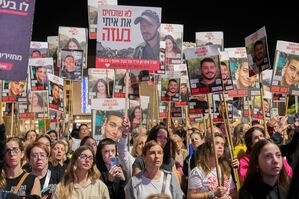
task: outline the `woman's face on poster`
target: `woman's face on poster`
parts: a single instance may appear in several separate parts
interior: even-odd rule
[[[105,94],[106,92],[106,86],[103,82],[99,81],[97,85],[97,91],[101,94]]]
[[[165,42],[166,50],[167,52],[171,52],[173,49],[173,43],[170,39],[166,39]]]
[[[36,94],[34,93],[29,93],[28,98],[29,103],[34,106],[37,105],[38,105],[38,98]]]
[[[79,48],[75,42],[71,41],[68,45],[68,49],[73,50],[78,50]]]

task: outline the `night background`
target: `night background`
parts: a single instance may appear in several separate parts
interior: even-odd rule
[[[292,4],[281,3],[278,8],[272,8],[266,3],[262,1],[239,1],[238,3],[224,2],[220,3],[216,1],[198,1],[194,0],[176,1],[122,0],[118,0],[118,5],[132,5],[139,6],[162,7],[162,23],[184,24],[184,41],[195,42],[195,32],[206,31],[224,31],[224,47],[244,47],[244,38],[264,26],[266,26],[269,46],[269,51],[271,62],[273,65],[274,53],[277,40],[281,40],[293,42],[299,42],[299,37],[298,18],[297,11],[293,11],[290,7]],[[36,0],[35,14],[34,19],[32,41],[47,41],[47,36],[53,36],[58,35],[58,26],[67,26],[88,28],[87,0]],[[95,55],[96,44],[95,40],[89,40],[89,55]]]

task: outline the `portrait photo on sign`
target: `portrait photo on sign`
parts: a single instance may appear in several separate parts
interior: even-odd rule
[[[62,86],[58,84],[51,81],[50,80],[49,91],[49,107],[56,110],[63,111],[64,106],[63,97],[63,90]]]
[[[34,113],[34,117],[37,118],[41,118],[48,117],[48,92],[47,90],[45,91],[28,91],[27,99],[28,109],[27,107],[27,112],[32,113]]]
[[[33,91],[44,90],[48,90],[48,74],[53,74],[53,59],[51,58],[44,58],[42,59],[29,59],[30,78],[31,90]]]
[[[26,85],[27,87],[26,81],[13,81],[3,80],[2,83],[2,102],[26,102]]]
[[[92,118],[93,132],[93,137],[97,140],[101,140],[105,138],[109,138],[115,141],[116,143],[121,138],[122,134],[122,125],[124,114],[123,110],[115,111],[108,111],[92,110],[93,120]]]
[[[126,70],[122,70],[120,69],[115,71],[115,78],[114,97],[117,98],[125,98],[126,86],[126,82],[128,82],[128,95],[129,99],[135,99],[139,98],[139,91],[138,78],[138,74],[132,72],[126,72]]]
[[[83,67],[83,51],[81,50],[61,50],[61,59],[62,57],[61,66],[61,77],[65,78],[69,80],[79,81],[82,79]]]
[[[113,97],[114,85],[114,70],[108,69],[98,69],[90,68],[88,71],[89,80],[88,85],[89,83],[89,98],[92,99],[107,98],[111,98]]]
[[[220,67],[219,58],[218,56],[213,56],[209,57],[203,57],[195,59],[189,60],[188,61],[188,71],[190,83],[191,91],[192,94],[208,93],[222,91],[222,79],[220,71]]]
[[[173,77],[166,76],[161,78],[161,101],[179,101],[180,97],[180,79],[178,76],[177,78]]]
[[[48,57],[48,43],[46,42],[37,42],[31,41],[30,46],[30,58],[43,58]]]

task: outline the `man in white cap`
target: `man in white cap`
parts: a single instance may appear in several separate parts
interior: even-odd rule
[[[155,11],[150,10],[146,10],[142,12],[141,16],[137,17],[134,22],[135,25],[139,23],[140,23],[140,29],[144,42],[136,47],[134,53],[133,57],[136,58],[152,60],[159,60],[160,50],[160,34],[158,30],[160,26],[160,19],[158,15]]]

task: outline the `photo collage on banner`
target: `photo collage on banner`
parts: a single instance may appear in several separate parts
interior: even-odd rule
[[[299,43],[296,43],[284,41],[277,41],[275,59],[274,68],[274,72],[272,82],[271,91],[276,94],[293,95],[299,96],[299,88],[298,84],[299,80]]]
[[[96,60],[96,67],[99,68],[122,69],[141,70],[151,70],[149,71],[159,70],[160,66],[160,34],[161,12],[161,8],[151,7],[102,5],[98,7],[97,45]],[[153,37],[143,30],[148,28],[152,31]],[[148,43],[149,39],[151,42],[151,47]]]
[[[126,74],[126,70],[122,69],[120,69],[115,71],[115,78],[114,93],[114,97],[117,98],[125,98],[126,83],[126,79],[127,75]],[[128,76],[129,76],[128,82],[129,84],[128,95],[129,99],[133,99],[137,100],[139,97],[139,92],[138,77],[136,73],[136,71],[130,71]]]
[[[48,57],[48,43],[46,42],[39,42],[31,41],[30,44],[30,58],[44,58]]]
[[[113,97],[114,85],[114,79],[115,75],[114,74],[114,70],[108,69],[101,69],[89,68],[88,71],[89,79],[88,83],[89,91],[89,98],[92,104],[92,99],[107,98],[111,98]]]
[[[81,50],[69,50],[61,49],[61,70],[60,76],[67,79],[68,80],[78,81],[82,80],[83,70],[83,51]]]
[[[58,122],[62,119],[62,115],[64,110],[64,97],[63,82],[63,78],[50,74],[48,74],[49,86],[49,106],[50,118],[51,122]]]
[[[53,58],[38,58],[32,59],[33,58],[29,59],[30,80],[31,90],[33,91],[44,90],[48,90],[48,74],[53,74]]]
[[[224,39],[223,32],[219,32],[219,31],[217,32],[196,32],[196,47],[200,47],[210,45],[217,45],[221,52],[223,50],[224,44]]]
[[[89,31],[89,39],[96,39],[97,37],[97,25],[98,7],[100,5],[106,5],[104,4],[111,5],[117,5],[117,0],[88,0],[88,13]]]
[[[271,68],[268,49],[267,37],[266,32],[266,28],[264,27],[245,38],[245,43],[247,54],[249,65],[249,75],[250,77],[258,74],[267,69]]]
[[[165,70],[168,71],[173,71],[173,64],[181,64],[182,60],[182,55],[183,35],[183,25],[177,24],[163,24],[162,22],[161,27],[160,39],[163,43],[164,41],[165,57],[165,61],[164,59],[165,66]]]
[[[49,36],[47,37],[48,47],[48,57],[52,57],[53,59],[53,66],[56,67],[60,67],[58,66],[57,65],[57,56],[59,44],[59,40],[58,36]]]
[[[62,57],[62,51],[60,50],[83,50],[83,69],[87,68],[87,53],[88,49],[87,38],[87,34],[88,30],[85,28],[70,27],[66,27],[60,26],[58,31],[59,41],[58,66],[61,67],[63,61],[61,55]]]
[[[92,137],[93,137],[97,140],[101,140],[105,138],[109,138],[115,141],[117,141],[122,137],[121,133],[117,135],[113,133],[115,128],[117,128],[121,127],[124,115],[125,99],[121,98],[115,99],[117,98],[102,99],[104,98],[100,99],[94,99],[94,101],[91,107],[92,111]]]
[[[234,89],[229,91],[228,92],[230,97],[239,97],[248,96],[248,89],[251,87],[255,86],[256,80],[256,76],[252,77],[249,77],[249,69],[247,56],[245,47],[241,47],[239,48],[225,48],[225,50],[228,54],[229,58],[229,64],[233,82]]]
[[[196,48],[190,48],[186,49],[184,53],[188,63],[188,71],[191,90],[191,95],[205,94],[214,92],[218,92],[223,90],[222,85],[222,79],[220,71],[220,66],[218,46],[214,45],[209,46],[205,46]]]

